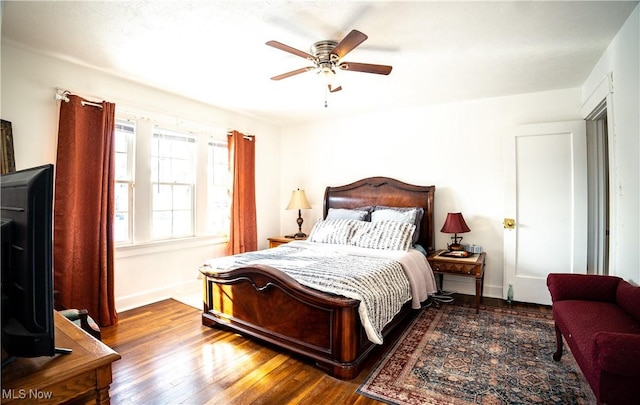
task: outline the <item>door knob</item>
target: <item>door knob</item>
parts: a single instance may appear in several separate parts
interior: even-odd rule
[[[509,218],[504,218],[503,223],[504,230],[505,229],[515,229],[516,224],[515,219]]]

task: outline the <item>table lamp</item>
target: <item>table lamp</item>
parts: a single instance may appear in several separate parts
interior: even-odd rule
[[[463,217],[461,213],[448,213],[444,224],[440,232],[447,233],[454,233],[454,237],[450,238],[454,240],[454,243],[447,245],[448,249],[452,251],[463,251],[464,247],[458,242],[464,238],[456,236],[458,233],[462,233],[469,232],[470,230]]]
[[[304,190],[297,189],[292,192],[291,198],[287,207],[286,208],[287,210],[298,209],[298,215],[297,222],[299,230],[295,235],[287,236],[299,239],[306,238],[306,234],[302,232],[301,228],[303,223],[303,220],[301,216],[301,209],[312,209],[306,197]]]

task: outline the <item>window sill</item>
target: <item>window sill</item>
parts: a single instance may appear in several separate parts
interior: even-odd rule
[[[218,236],[206,236],[202,237],[195,237],[157,241],[146,242],[123,245],[116,245],[115,250],[115,259],[159,253],[165,253],[170,251],[181,250],[205,246],[212,246],[227,243],[229,238]]]

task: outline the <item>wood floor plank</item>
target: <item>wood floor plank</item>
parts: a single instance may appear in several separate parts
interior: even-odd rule
[[[303,403],[368,405],[381,403],[354,393],[377,361],[397,338],[399,333],[386,339],[386,344],[373,352],[359,376],[352,381],[342,381],[331,377],[315,366],[312,361],[274,347],[270,344],[246,337],[227,330],[202,326],[200,310],[174,300],[166,300],[119,314],[119,325],[102,329],[103,342],[118,352],[123,358],[113,364],[113,381],[110,392],[113,404],[226,404],[298,404]],[[473,302],[473,296],[456,295],[456,299]],[[543,311],[551,311],[547,306],[526,306]],[[494,300],[491,305],[507,306],[502,300]]]

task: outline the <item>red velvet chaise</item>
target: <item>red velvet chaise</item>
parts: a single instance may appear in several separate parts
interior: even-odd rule
[[[557,342],[557,349],[553,356],[554,360],[560,361],[563,349],[563,336],[593,391],[599,403],[608,405],[640,403],[640,287],[634,286],[618,277],[580,274],[550,274],[546,280],[552,298]]]

